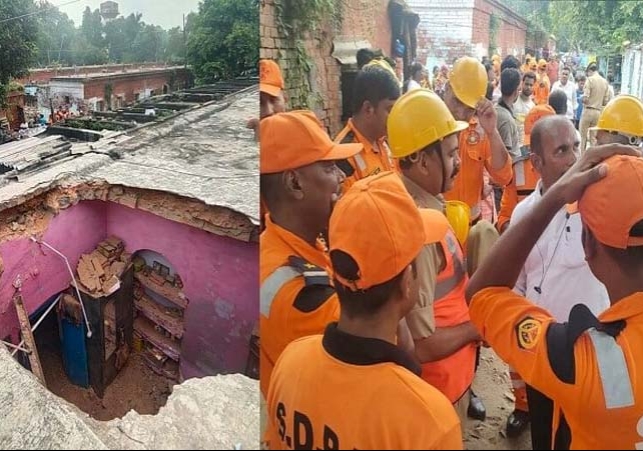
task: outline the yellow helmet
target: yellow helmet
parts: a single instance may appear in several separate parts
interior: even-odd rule
[[[455,95],[460,101],[471,108],[475,108],[480,99],[485,97],[488,81],[487,73],[483,65],[477,59],[470,57],[462,57],[456,61],[449,77],[449,84]]]
[[[448,220],[460,244],[464,247],[469,233],[470,215],[470,207],[462,201],[453,200],[451,201],[447,201],[445,205],[445,212]]]
[[[438,95],[427,89],[416,89],[408,92],[398,99],[388,116],[387,127],[388,140],[393,158],[404,158],[454,133],[464,130],[468,127],[468,122],[456,121],[446,105]]]
[[[596,127],[592,127],[591,130],[599,130],[612,131],[633,137],[643,137],[643,104],[637,97],[629,95],[619,95],[610,101],[604,108],[599,117]]]
[[[363,67],[372,66],[378,66],[388,71],[397,79],[397,75],[394,70],[391,66],[385,59],[381,58],[375,58],[368,63]]]

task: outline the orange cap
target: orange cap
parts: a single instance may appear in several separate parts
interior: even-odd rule
[[[363,146],[359,144],[334,144],[313,112],[305,110],[294,111],[276,114],[265,118],[260,121],[261,150],[260,155],[260,174],[276,173],[305,166],[320,161],[348,159],[362,150]]]
[[[524,140],[523,142],[525,146],[530,146],[530,136],[534,126],[537,121],[541,118],[546,116],[555,115],[555,110],[549,105],[545,104],[541,104],[533,107],[528,113],[525,118],[524,127]]]
[[[643,237],[630,237],[630,230],[635,224],[643,220],[643,159],[637,157],[617,155],[604,161],[608,168],[607,176],[587,188],[578,203],[578,209],[584,222],[599,242],[610,247],[622,249],[632,246],[643,246]]]
[[[274,97],[278,96],[280,92],[284,89],[284,82],[280,68],[276,62],[272,60],[263,59],[259,61],[260,75],[260,91],[268,94]]]
[[[444,237],[448,227],[448,221],[442,213],[436,210],[421,211],[407,192],[399,176],[392,172],[384,172],[357,181],[338,201],[331,216],[329,230],[330,256],[335,251],[343,251],[354,259],[358,267],[357,280],[349,280],[341,276],[333,269],[333,277],[343,285],[353,290],[364,290],[391,280],[402,272],[418,255],[425,244],[437,242]]]

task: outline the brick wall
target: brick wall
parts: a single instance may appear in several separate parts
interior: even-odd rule
[[[305,39],[304,47],[312,65],[308,80],[303,79],[293,72],[295,54],[291,43],[279,35],[275,18],[275,0],[263,0],[261,5],[260,28],[261,45],[259,57],[277,60],[282,70],[286,85],[286,94],[289,99],[296,98],[309,93],[310,106],[328,129],[332,136],[339,132],[343,126],[341,121],[342,107],[341,82],[341,64],[331,56],[333,39],[339,35],[366,39],[375,47],[382,48],[386,54],[390,53],[391,33],[387,10],[388,0],[345,0],[343,4],[342,25],[340,30],[335,30],[330,23],[321,24],[317,31]],[[296,106],[289,101],[289,108]]]
[[[407,0],[408,5],[420,15],[421,21],[418,27],[418,60],[431,68],[434,64],[449,63],[462,56],[468,55],[480,58],[488,53],[490,16],[493,12],[502,19],[497,41],[498,46],[502,51],[503,56],[509,53],[520,55],[524,52],[527,22],[508,8],[495,0],[433,0],[429,2],[422,0]]]
[[[501,24],[496,43],[502,56],[510,54],[520,57],[523,57],[526,39],[527,21],[505,6],[494,0],[475,0],[475,4],[473,12],[473,44],[486,51],[489,46],[489,31],[490,17],[492,13],[501,18]]]
[[[417,30],[418,37],[417,56],[418,61],[431,67],[442,62],[452,63],[455,59],[466,54],[472,54],[473,50],[471,46],[473,29],[472,16],[474,0],[433,0],[429,2],[422,0],[407,0],[408,6],[420,15],[420,23]]]

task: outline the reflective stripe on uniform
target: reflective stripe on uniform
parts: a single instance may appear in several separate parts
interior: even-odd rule
[[[453,274],[450,276],[436,283],[435,289],[434,298],[437,301],[443,298],[461,283],[465,275],[465,268],[464,263],[456,251],[456,246],[459,246],[454,237],[447,235],[446,239],[448,244],[454,248],[454,250],[446,249],[444,250],[451,253],[453,261]]]
[[[626,361],[622,350],[613,337],[594,328],[590,328],[588,333],[594,347],[597,359],[599,372],[604,394],[605,405],[607,409],[612,409],[631,406],[634,405],[634,400],[631,381]]]
[[[269,315],[272,303],[276,295],[283,286],[288,282],[302,275],[301,273],[289,266],[278,267],[270,276],[265,279],[260,288],[260,313],[266,317],[269,317]]]
[[[365,161],[361,155],[360,154],[356,154],[354,157],[355,161],[357,166],[360,171],[364,171],[365,170],[367,166]]]
[[[518,161],[518,162],[514,164],[513,168],[514,172],[514,178],[516,187],[520,187],[525,185],[526,181],[525,172],[524,161]]]

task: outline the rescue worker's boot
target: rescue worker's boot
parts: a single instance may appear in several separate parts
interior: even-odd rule
[[[530,421],[529,413],[522,410],[515,409],[509,416],[507,419],[506,431],[507,437],[512,438],[519,436],[527,427]]]
[[[486,409],[481,399],[477,397],[472,390],[470,393],[470,401],[468,409],[467,414],[470,418],[475,419],[482,421],[486,420]]]

